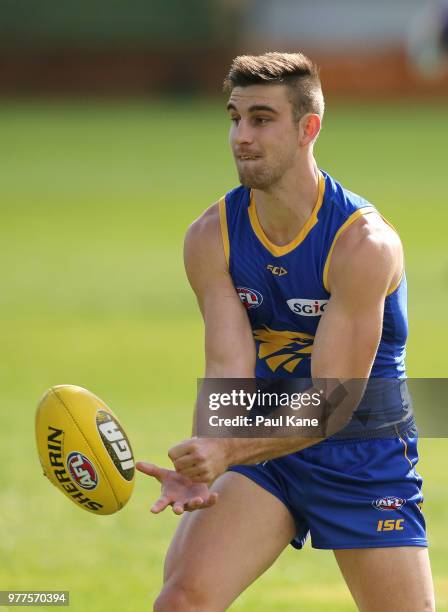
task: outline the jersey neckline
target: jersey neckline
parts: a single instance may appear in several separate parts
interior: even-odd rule
[[[269,240],[260,224],[256,210],[255,202],[252,189],[250,192],[250,201],[248,209],[249,219],[253,230],[258,239],[271,254],[277,257],[285,255],[289,253],[302,243],[311,230],[318,223],[318,213],[323,203],[325,191],[325,177],[319,169],[318,195],[317,200],[309,217],[295,238],[290,242],[284,245],[276,245]]]

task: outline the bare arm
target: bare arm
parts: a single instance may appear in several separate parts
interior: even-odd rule
[[[210,378],[249,378],[254,376],[255,368],[255,346],[247,314],[237,294],[228,271],[223,248],[220,228],[218,206],[214,205],[190,227],[185,240],[184,256],[186,272],[192,288],[195,292],[205,325],[205,346],[206,366],[205,377]]]
[[[196,295],[204,321],[205,331],[205,378],[250,378],[255,376],[255,348],[251,330],[246,312],[237,294],[228,271],[223,247],[220,227],[218,206],[215,204],[202,215],[189,229],[186,236],[184,250],[184,257],[186,272],[191,286]],[[204,400],[201,394],[197,402],[193,423],[193,435],[197,434],[197,416],[205,414],[200,405]]]
[[[361,218],[340,237],[336,245],[330,267],[328,280],[331,297],[317,330],[312,356],[312,377],[327,378],[365,378],[369,376],[381,336],[383,317],[384,301],[390,286],[395,285],[401,275],[403,264],[402,246],[396,233],[374,213]]]
[[[185,261],[188,278],[198,298],[199,305],[205,321],[206,367],[206,377],[213,378],[253,377],[255,364],[255,348],[247,316],[234,288],[227,270],[220,232],[218,209],[216,205],[205,212],[203,216],[191,226],[187,234],[185,244]],[[210,507],[217,501],[217,493],[209,490],[205,483],[215,479],[192,480],[180,468],[176,471],[168,470],[146,462],[137,462],[137,469],[142,472],[159,480],[162,487],[161,497],[152,505],[152,512],[157,514],[170,505],[176,514]],[[175,447],[180,458],[185,442]],[[198,442],[198,438],[192,438],[191,442]],[[191,459],[187,453],[186,460]],[[227,468],[223,464],[222,471]],[[171,459],[174,454],[170,451]]]

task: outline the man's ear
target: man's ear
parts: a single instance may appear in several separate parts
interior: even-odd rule
[[[314,142],[317,138],[319,134],[321,126],[321,119],[318,114],[312,113],[307,113],[300,119],[299,124],[299,146],[306,146]]]

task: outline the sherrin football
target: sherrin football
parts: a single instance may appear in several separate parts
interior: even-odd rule
[[[35,429],[39,457],[44,473],[55,486],[78,506],[95,514],[111,514],[117,512],[127,503],[133,490],[135,475],[134,459],[129,441],[118,419],[103,401],[84,388],[72,385],[58,385],[49,389],[41,399],[37,407]]]

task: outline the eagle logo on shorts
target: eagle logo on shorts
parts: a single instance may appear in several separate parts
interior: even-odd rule
[[[283,331],[273,330],[264,325],[264,328],[253,330],[254,339],[258,344],[258,358],[265,360],[270,369],[274,372],[281,367],[291,374],[303,359],[309,359],[311,355],[313,346],[314,336],[303,332]]]

